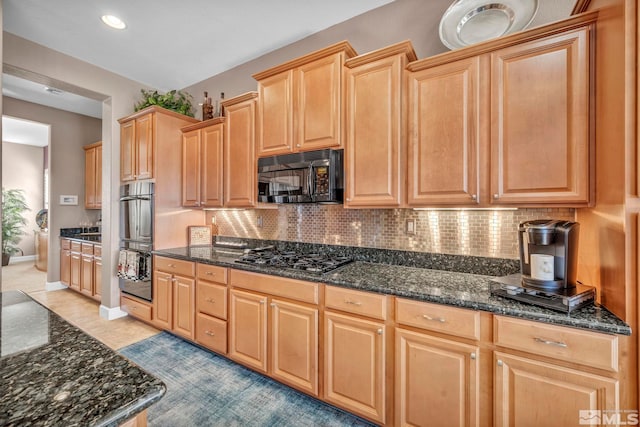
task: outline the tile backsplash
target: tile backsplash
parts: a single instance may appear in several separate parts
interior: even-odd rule
[[[364,210],[345,209],[342,205],[280,205],[275,209],[233,210],[207,211],[207,220],[210,224],[213,216],[218,226],[218,234],[224,236],[317,243],[426,252],[518,259],[517,228],[519,223],[526,220],[547,218],[575,220],[575,209],[462,210],[368,209]],[[415,233],[407,233],[407,221],[414,221]]]

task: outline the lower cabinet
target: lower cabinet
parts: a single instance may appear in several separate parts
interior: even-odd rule
[[[80,287],[80,292],[88,296],[93,296],[94,282],[94,262],[93,255],[85,255],[84,253],[81,257]]]
[[[383,423],[385,422],[385,398],[386,394],[385,373],[386,355],[384,342],[385,324],[381,322],[372,321],[330,312],[325,312],[324,361],[324,380],[325,386],[324,399],[328,402],[370,419]]]
[[[195,336],[196,342],[220,354],[227,354],[227,315],[228,309],[227,268],[197,263],[196,268],[197,273],[196,286],[196,329]]]
[[[155,268],[153,278],[153,324],[159,328],[169,330],[187,339],[194,340],[195,336],[195,263],[155,256],[154,261]]]
[[[245,365],[262,372],[267,372],[267,313],[266,308],[267,296],[242,291],[235,289],[231,289],[230,294],[229,345],[229,357]]]
[[[396,426],[480,426],[478,416],[480,392],[479,387],[479,368],[478,357],[480,353],[479,347],[398,328],[396,328],[395,339],[395,391]]]
[[[60,264],[60,279],[61,283],[65,284],[70,288],[99,301],[101,300],[102,284],[101,276],[102,268],[101,245],[62,238],[61,241]]]
[[[196,331],[195,338],[196,342],[220,354],[227,354],[227,322],[202,313],[196,313]]]
[[[69,287],[77,291],[80,291],[81,276],[82,262],[82,256],[80,252],[73,252],[73,250],[70,254],[70,276]]]
[[[60,279],[61,283],[70,286],[71,270],[71,253],[69,249],[62,248],[60,255]]]
[[[94,287],[93,296],[95,300],[101,301],[102,289],[102,267],[101,246],[95,246],[94,249],[93,269],[94,277]]]
[[[494,427],[521,426],[570,426],[584,424],[590,424],[590,420],[580,420],[581,411],[605,411],[610,410],[612,414],[619,409],[618,402],[619,388],[617,380],[523,357],[512,356],[501,352],[494,352],[495,367],[494,390]]]
[[[148,322],[152,322],[152,306],[148,301],[144,301],[131,296],[127,296],[121,295],[120,300],[120,306],[121,310],[127,313],[132,316],[144,321]]]

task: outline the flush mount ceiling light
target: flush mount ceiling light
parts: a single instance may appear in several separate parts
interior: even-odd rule
[[[46,86],[45,85],[44,90],[52,94],[56,95],[60,95],[64,93],[63,91],[52,87]]]
[[[126,28],[126,24],[119,18],[115,16],[111,15],[103,15],[101,18],[102,22],[110,27],[111,27],[115,29],[121,30]]]

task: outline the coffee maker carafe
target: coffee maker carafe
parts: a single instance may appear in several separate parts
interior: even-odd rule
[[[519,227],[519,243],[522,280],[522,287],[547,290],[558,290],[575,287],[576,285],[579,224],[575,222],[560,220],[533,220],[522,222]]]

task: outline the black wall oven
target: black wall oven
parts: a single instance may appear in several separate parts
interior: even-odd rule
[[[153,231],[154,187],[153,182],[135,182],[121,186],[120,201],[120,253],[118,265],[119,286],[122,292],[152,302],[152,267]]]

